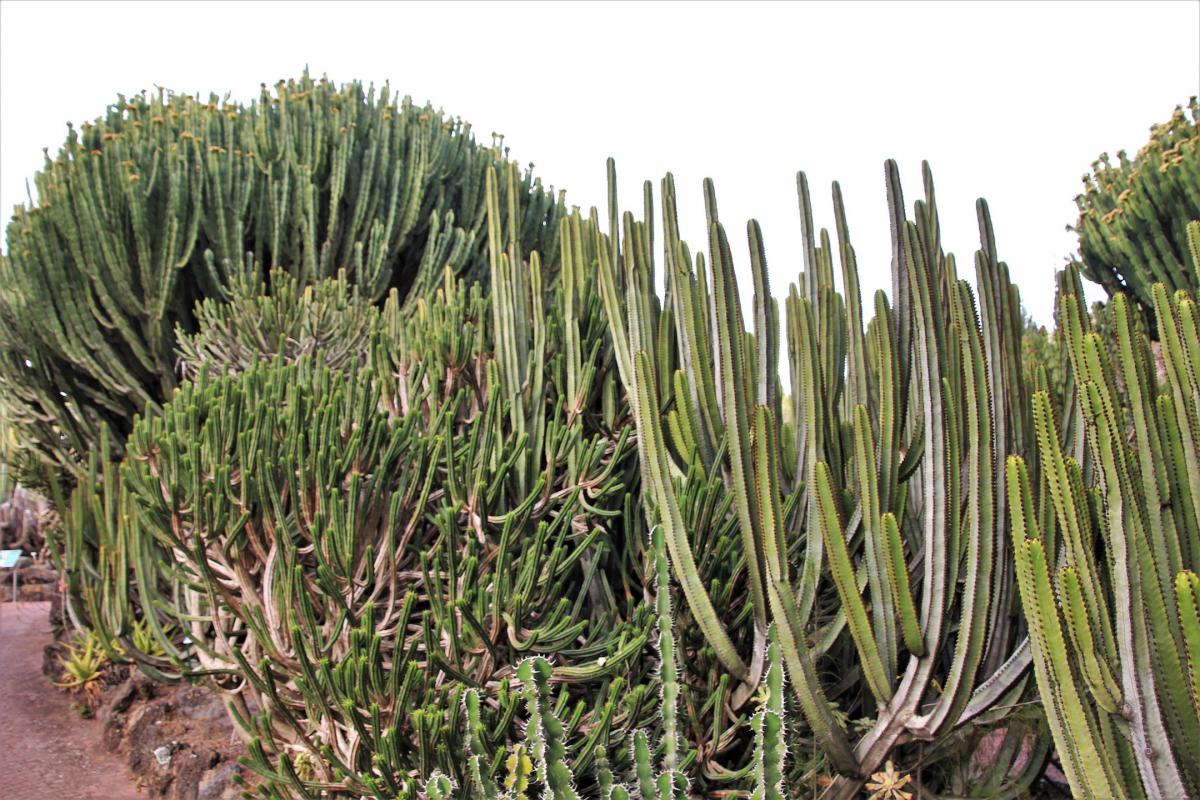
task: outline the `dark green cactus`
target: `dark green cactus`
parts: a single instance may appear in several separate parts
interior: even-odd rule
[[[1200,287],[1200,277],[1187,253],[1186,224],[1200,216],[1200,104],[1194,96],[1186,107],[1177,108],[1168,122],[1152,127],[1150,140],[1132,160],[1120,150],[1115,165],[1106,153],[1092,165],[1092,173],[1084,177],[1085,191],[1075,199],[1081,214],[1075,227],[1084,276],[1100,284],[1110,296],[1122,292],[1152,315],[1154,303],[1151,294],[1152,284],[1163,283],[1169,293],[1182,288],[1195,293]]]
[[[1059,319],[1076,391],[1058,408],[1045,391],[1033,395],[1043,482],[1031,481],[1025,461],[1014,456],[1008,463],[1008,490],[1014,510],[1012,533],[1039,687],[1063,767],[1077,797],[1180,797],[1200,795],[1200,712],[1196,692],[1200,636],[1195,577],[1200,565],[1200,384],[1197,379],[1200,351],[1197,306],[1190,293],[1156,284],[1151,289],[1160,342],[1157,356],[1135,322],[1137,308],[1120,293],[1112,298],[1113,347],[1090,328],[1076,276],[1060,281]],[[1084,442],[1059,431],[1086,430]]]
[[[240,276],[282,268],[303,284],[344,273],[367,300],[382,299],[392,287],[409,303],[437,288],[444,268],[473,279],[486,278],[484,175],[504,154],[475,144],[469,126],[436,110],[354,82],[343,87],[305,77],[280,83],[247,106],[222,100],[164,93],[118,98],[103,117],[70,132],[64,148],[34,177],[38,202],[17,209],[7,229],[8,250],[0,265],[0,403],[28,453],[78,476],[106,428],[115,455],[130,431],[134,415],[157,411],[173,389],[176,330],[194,331],[193,305],[202,298],[225,298],[227,287]],[[527,172],[502,207],[520,197],[522,212],[514,222],[523,246],[541,249],[553,259],[562,203]]]

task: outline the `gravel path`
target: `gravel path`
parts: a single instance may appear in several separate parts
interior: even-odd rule
[[[52,686],[42,672],[42,648],[50,643],[49,602],[0,603],[0,797],[9,800],[40,800],[44,798],[75,798],[79,800],[133,800],[140,797],[121,758],[104,750],[99,722],[83,719],[70,708],[70,698]]]

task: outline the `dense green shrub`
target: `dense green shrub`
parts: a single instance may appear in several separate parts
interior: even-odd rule
[[[126,646],[135,618],[150,618],[166,658],[131,654],[149,669],[204,678],[227,693],[242,724],[253,732],[251,764],[265,776],[264,791],[302,797],[320,783],[355,796],[414,796],[410,776],[437,768],[462,779],[462,689],[488,687],[487,725],[503,738],[520,696],[506,687],[514,666],[529,653],[552,655],[557,679],[571,684],[572,731],[615,748],[621,730],[650,713],[653,667],[640,659],[653,619],[642,598],[640,559],[646,534],[629,508],[633,448],[617,401],[605,411],[603,397],[615,398],[616,379],[605,359],[605,329],[593,277],[571,270],[547,293],[539,256],[521,261],[515,228],[501,235],[499,193],[492,183],[494,253],[489,295],[446,271],[442,287],[404,312],[395,293],[381,311],[352,307],[352,319],[366,313],[366,346],[338,372],[323,363],[323,349],[288,363],[284,353],[233,371],[206,361],[158,413],[136,423],[119,476],[106,475],[97,494],[124,502],[119,542],[103,542],[104,521],[89,531],[74,515],[66,521],[67,550],[84,554],[71,566],[72,606]],[[323,299],[346,284],[334,282],[305,291],[297,312],[270,318],[310,324],[328,311]],[[93,558],[102,583],[124,584],[103,603],[86,567]],[[207,318],[258,320],[240,307]],[[76,508],[98,489],[88,480],[76,489]],[[120,607],[136,584],[139,609]],[[507,190],[515,190],[519,176],[510,170]]]
[[[1187,255],[1186,224],[1200,217],[1200,102],[1193,97],[1186,108],[1177,108],[1168,122],[1152,127],[1150,140],[1131,160],[1124,151],[1118,151],[1116,163],[1105,153],[1092,166],[1092,173],[1084,177],[1085,191],[1075,199],[1080,213],[1075,229],[1079,236],[1079,250],[1084,276],[1100,284],[1110,296],[1122,292],[1153,316],[1152,284],[1163,283],[1169,293],[1179,289],[1200,290],[1200,276]]]
[[[224,299],[231,283],[281,269],[303,284],[344,272],[365,298],[376,301],[395,288],[403,301],[429,293],[446,267],[476,280],[485,277],[483,174],[504,155],[474,142],[469,124],[356,82],[340,87],[305,77],[280,83],[248,105],[168,93],[119,98],[101,118],[70,131],[65,145],[34,178],[38,200],[16,210],[6,232],[8,253],[0,262],[0,401],[24,451],[15,458],[30,472],[39,461],[78,474],[106,431],[115,456],[139,413],[157,411],[173,389],[176,329],[195,330],[194,304],[205,298]],[[517,223],[522,245],[556,256],[555,236],[563,204],[526,172],[511,200],[519,198],[523,213]]]
[[[278,356],[291,363],[306,355],[319,356],[326,367],[336,370],[365,365],[372,338],[382,319],[376,308],[342,272],[338,276],[307,285],[279,269],[271,274],[269,285],[257,273],[237,279],[228,286],[226,299],[207,298],[195,308],[197,331],[192,335],[179,331],[177,347],[180,373],[185,379],[194,379],[205,369],[211,375],[236,375],[249,369],[257,362]]]
[[[1052,492],[1062,470],[1089,482],[1107,466],[1084,403],[1109,375],[1100,355],[1079,366],[1081,334],[1030,330],[981,201],[974,291],[942,248],[932,176],[908,218],[894,163],[885,168],[893,238],[891,299],[879,292],[865,313],[840,190],[834,185],[835,238],[814,228],[807,179],[798,176],[804,267],[785,299],[771,297],[762,231],[751,221],[749,326],[715,192],[706,184],[708,254],[694,254],[679,237],[673,179],[663,180],[656,254],[655,197],[647,184],[644,219],[618,214],[612,165],[608,218],[568,214],[530,179],[432,112],[305,80],[244,109],[178,97],[130,101],[81,137],[38,178],[51,207],[17,214],[28,247],[1,268],[20,279],[0,296],[0,337],[33,330],[30,368],[4,338],[0,385],[24,387],[7,404],[44,457],[75,469],[75,491],[56,500],[64,521],[53,545],[66,582],[68,614],[115,660],[132,661],[157,680],[203,680],[229,698],[266,798],[497,796],[539,788],[546,797],[799,796],[855,797],[881,770],[944,796],[1022,795],[1043,770],[1050,747],[1029,667],[1046,689],[1045,595],[1029,595],[1032,544],[1010,533],[1032,507],[1046,542],[1064,541]],[[1149,482],[1164,480],[1183,498],[1189,450],[1162,444],[1195,420],[1193,384],[1178,378],[1164,399],[1126,393],[1109,405],[1157,404],[1159,450],[1122,453],[1150,508]],[[1179,585],[1176,605],[1153,606],[1153,635],[1183,657],[1191,559],[1191,538],[1160,564],[1152,548],[1141,569]],[[1192,734],[1182,710],[1196,688],[1165,660],[1144,672],[1169,702],[1170,736]],[[1151,363],[1118,300],[1110,320],[1124,386]],[[1047,407],[1060,416],[1062,445],[1084,466],[1074,474],[1048,447]],[[1023,458],[1029,491],[1008,494],[1002,462]],[[1158,517],[1193,539],[1195,521],[1166,505]],[[1186,372],[1200,340],[1168,353],[1169,369]],[[34,321],[32,300],[43,295],[66,312]],[[1140,756],[1114,747],[1125,777]],[[992,760],[975,755],[985,737],[1000,744]],[[1050,718],[1065,749],[1059,698]],[[781,356],[791,372],[790,394],[778,377]],[[1040,613],[1025,623],[1021,593]],[[1181,299],[1160,320],[1189,314]]]

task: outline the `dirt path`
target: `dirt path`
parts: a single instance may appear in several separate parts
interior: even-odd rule
[[[76,798],[80,800],[134,800],[139,797],[129,773],[120,758],[103,749],[99,722],[84,719],[70,709],[70,699],[48,683],[41,670],[43,647],[50,642],[49,603],[0,604],[0,796],[6,800],[40,800],[44,798]]]

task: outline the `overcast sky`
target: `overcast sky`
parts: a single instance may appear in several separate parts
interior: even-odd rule
[[[0,201],[6,221],[49,145],[55,151],[65,139],[65,123],[97,117],[116,96],[158,86],[254,99],[260,83],[298,75],[305,66],[336,81],[391,82],[394,89],[468,119],[485,142],[493,130],[504,134],[513,154],[582,207],[604,206],[604,158],[617,158],[623,208],[641,209],[640,181],[674,171],[686,239],[703,242],[702,178],[712,176],[742,275],[746,265],[743,221],[755,216],[762,224],[774,291],[781,294],[800,268],[794,174],[807,171],[818,225],[833,228],[829,182],[840,179],[866,293],[890,285],[883,160],[900,162],[909,209],[920,191],[920,161],[932,162],[946,245],[966,267],[977,244],[973,200],[985,196],[991,205],[1001,257],[1009,263],[1028,309],[1039,322],[1050,323],[1054,273],[1076,247],[1071,224],[1081,177],[1099,153],[1144,145],[1149,127],[1200,90],[1200,2],[950,3],[445,3],[80,3],[3,1],[0,5]]]

